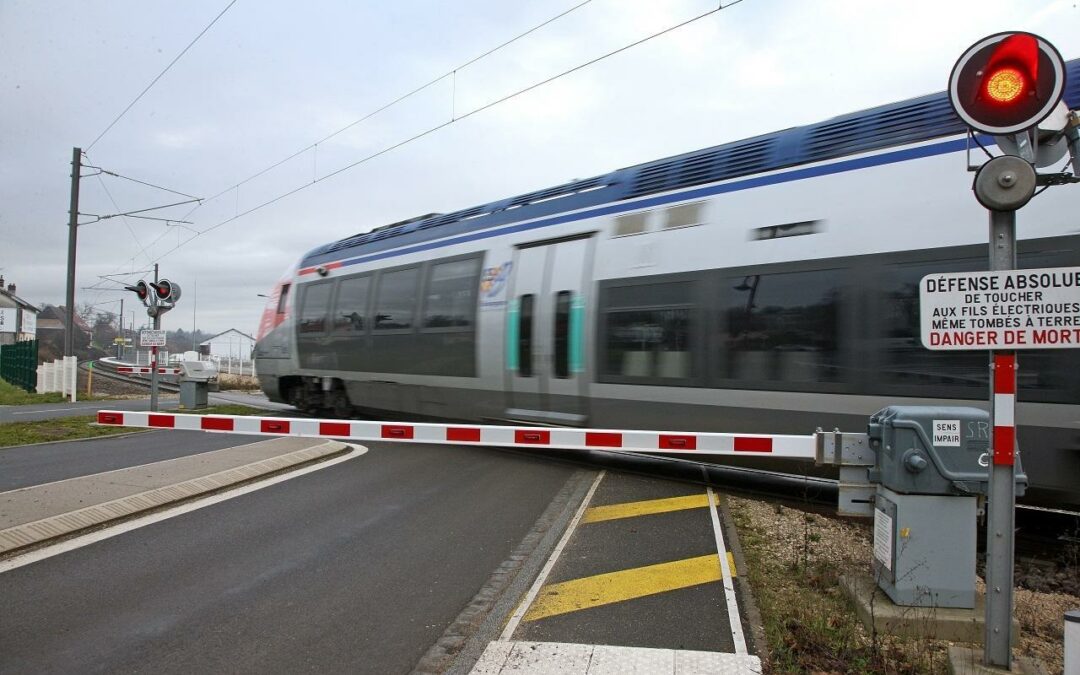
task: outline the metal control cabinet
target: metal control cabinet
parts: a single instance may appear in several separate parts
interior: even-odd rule
[[[186,410],[200,409],[208,406],[208,392],[212,384],[216,379],[218,372],[216,368],[212,363],[193,361],[184,361],[182,365],[183,374],[180,383],[180,408]]]
[[[877,485],[874,503],[874,542],[873,565],[879,585],[898,606],[974,608],[975,595],[976,535],[977,496],[987,494],[989,476],[990,414],[977,408],[892,406],[871,416],[867,435],[877,460],[874,470]],[[1018,492],[1027,483],[1017,463]]]

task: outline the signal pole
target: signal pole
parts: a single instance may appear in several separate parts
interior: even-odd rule
[[[1016,479],[1015,395],[1016,391],[1016,351],[990,351],[989,357],[992,442],[987,529],[986,596],[984,663],[1009,669],[1011,664],[1011,623],[1014,598],[1014,546]],[[989,268],[991,272],[1016,269],[1016,211],[1030,200],[1036,189],[1036,173],[1031,164],[1018,157],[1005,155],[987,162],[977,173],[974,186],[977,199],[989,210]]]
[[[1006,32],[989,36],[969,47],[955,64],[949,78],[949,102],[974,139],[976,131],[991,137],[1006,154],[991,158],[977,170],[973,187],[977,201],[989,211],[989,267],[991,272],[1016,270],[1016,212],[1035,196],[1036,187],[1076,182],[1078,177],[1068,174],[1037,174],[1036,167],[1050,166],[1059,159],[1045,150],[1065,140],[1066,151],[1074,154],[1073,164],[1077,166],[1078,135],[1067,127],[1075,117],[1061,101],[1065,83],[1065,63],[1055,48],[1037,35],[1023,32]],[[991,346],[990,363],[991,455],[987,539],[984,665],[1011,669],[1011,623],[1014,594],[1013,579],[1017,444],[1015,416],[1016,392],[1016,348],[1007,343]],[[1050,118],[1045,129],[1038,126]]]
[[[158,347],[155,345],[151,347],[151,388],[150,409],[155,412],[158,411],[159,385],[158,368],[157,361]],[[156,331],[160,329],[160,312],[156,306],[151,306],[153,322],[153,329]],[[158,283],[159,267],[158,263],[154,263],[154,284]]]
[[[69,234],[67,268],[66,311],[66,325],[64,349],[64,356],[74,355],[74,309],[76,253],[80,180],[81,174],[81,148],[73,147],[69,218]]]

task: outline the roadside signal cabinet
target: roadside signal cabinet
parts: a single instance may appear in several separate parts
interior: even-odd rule
[[[988,493],[991,430],[989,414],[977,408],[892,406],[871,416],[867,433],[876,457],[877,488],[874,500],[873,564],[879,587],[899,606],[973,608],[975,604],[976,536],[977,496]],[[1027,485],[1017,462],[1017,486]]]
[[[881,485],[896,492],[906,494],[939,495],[988,494],[991,428],[989,414],[981,409],[966,407],[937,407],[891,406],[880,411],[870,418],[868,431],[871,447],[877,454],[877,465]],[[1022,495],[1027,483],[1018,455],[1016,468],[1018,494]]]

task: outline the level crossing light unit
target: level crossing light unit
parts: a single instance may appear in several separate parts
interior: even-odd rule
[[[975,167],[968,161],[968,169],[976,171],[973,187],[977,200],[989,211],[989,269],[991,274],[1016,269],[1016,212],[1036,195],[1036,188],[1080,182],[1080,119],[1061,102],[1065,86],[1065,64],[1059,52],[1045,39],[1027,32],[1008,32],[987,36],[967,49],[955,64],[949,78],[948,94],[954,111],[969,128],[969,137],[982,146],[977,134],[991,135],[1002,153]],[[984,664],[1009,669],[1012,626],[1015,500],[1020,473],[1015,431],[1016,349],[1032,347],[990,345],[990,383],[989,462],[986,585],[987,589]],[[1070,153],[1072,171],[1036,172],[1062,161]],[[926,348],[936,348],[924,341]]]
[[[159,336],[161,315],[173,308],[181,296],[181,289],[179,285],[166,279],[152,282],[141,280],[133,285],[125,286],[125,289],[134,292],[142,303],[147,309],[148,316],[152,318],[155,336],[155,340],[160,339],[160,343],[155,341],[151,349],[151,399],[150,406],[152,411],[158,411],[158,379],[157,356],[158,344],[164,344],[164,336],[162,332]],[[144,333],[144,338],[149,333]]]
[[[954,67],[949,82],[949,98],[957,114],[971,129],[995,136],[1018,133],[1032,128],[1047,118],[1062,99],[1065,86],[1065,66],[1061,55],[1050,43],[1030,33],[1000,33],[983,39],[967,50]]]

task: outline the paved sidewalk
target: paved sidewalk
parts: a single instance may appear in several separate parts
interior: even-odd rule
[[[273,439],[180,458],[18,489],[0,493],[0,555],[69,535],[81,530],[219,490],[243,482],[347,451],[351,447],[337,440],[290,438]]]

